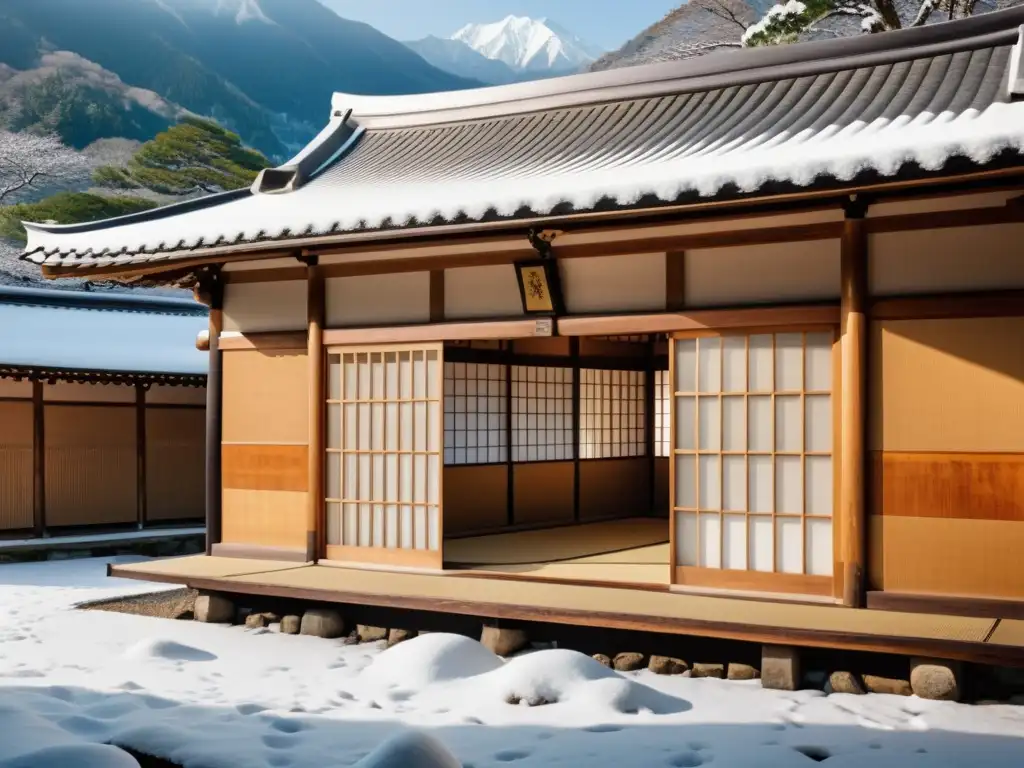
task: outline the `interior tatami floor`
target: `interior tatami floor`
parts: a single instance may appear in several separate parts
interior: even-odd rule
[[[669,524],[667,520],[654,518],[628,518],[623,519],[536,530],[485,535],[444,541],[445,567],[557,579],[638,584],[667,584],[669,575]]]

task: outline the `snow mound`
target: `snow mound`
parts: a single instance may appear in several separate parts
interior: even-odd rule
[[[407,690],[418,690],[432,684],[468,678],[491,672],[503,666],[503,660],[476,641],[463,636],[445,633],[431,633],[418,636],[394,646],[377,656],[363,673],[372,683],[385,686],[400,687]]]
[[[124,657],[135,660],[160,659],[175,661],[186,661],[199,662],[216,660],[217,656],[207,651],[170,640],[158,639],[145,639],[127,648]]]
[[[609,669],[592,658],[576,651],[564,649],[552,649],[521,655],[510,660],[500,669],[485,676],[487,686],[492,693],[511,703],[547,704],[571,701],[585,702],[590,706],[604,707],[622,713],[633,713],[645,710],[658,714],[669,714],[687,711],[692,707],[687,701],[659,692]]]
[[[1,768],[87,768],[140,768],[139,763],[129,754],[114,746],[98,744],[77,744],[69,745],[49,746],[8,761],[0,762]]]
[[[407,731],[392,737],[356,764],[355,768],[462,768],[461,762],[435,737],[419,731]]]

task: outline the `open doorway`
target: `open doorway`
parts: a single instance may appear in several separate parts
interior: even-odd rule
[[[445,345],[444,396],[444,568],[569,580],[665,585],[669,580],[667,343],[663,337],[633,336],[629,337],[542,338],[454,343]]]

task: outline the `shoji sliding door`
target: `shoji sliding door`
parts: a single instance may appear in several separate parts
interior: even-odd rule
[[[328,380],[326,482],[326,555],[328,560],[442,568],[442,429],[443,352],[440,344],[332,348],[328,355]]]
[[[827,595],[832,593],[836,452],[837,442],[833,433],[837,355],[835,329],[819,329],[723,335],[675,335],[671,350],[671,471],[673,582],[687,585]]]

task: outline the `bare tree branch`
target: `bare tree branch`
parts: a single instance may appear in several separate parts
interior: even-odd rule
[[[738,27],[741,33],[745,31],[748,25],[743,20],[738,17],[734,11],[718,0],[698,0],[699,7],[714,16]]]
[[[8,203],[25,194],[28,190],[49,185],[66,184],[87,176],[89,168],[87,161],[77,152],[66,146],[54,135],[38,135],[5,131],[0,130],[0,204]]]

